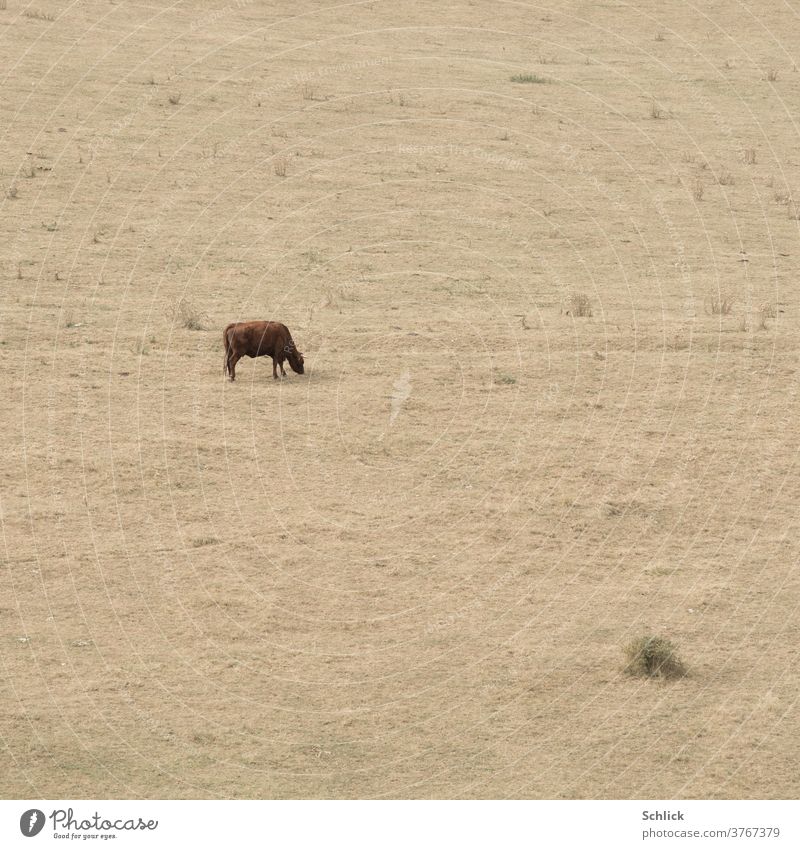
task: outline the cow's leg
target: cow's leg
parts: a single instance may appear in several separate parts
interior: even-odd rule
[[[277,368],[277,359],[273,357],[273,377],[276,381],[278,379]]]
[[[284,361],[282,358],[279,362],[282,376],[285,378],[286,374],[284,366]]]
[[[228,363],[231,382],[235,381],[235,370],[236,364],[240,358],[240,355],[234,354],[232,351]]]

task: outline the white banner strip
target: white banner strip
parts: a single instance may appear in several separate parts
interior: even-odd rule
[[[530,849],[534,847],[582,847],[620,849],[626,847],[771,847],[785,849],[800,847],[800,803],[792,801],[367,801],[44,801],[0,801],[0,847],[75,842],[155,849],[159,847],[298,847],[364,849],[416,849],[434,847]]]

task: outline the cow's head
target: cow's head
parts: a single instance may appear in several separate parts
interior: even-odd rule
[[[302,354],[296,347],[291,340],[285,347],[285,351],[287,359],[293,371],[299,374],[304,374],[304,359]]]

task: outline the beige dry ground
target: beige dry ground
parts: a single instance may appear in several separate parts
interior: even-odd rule
[[[0,793],[13,797],[792,797],[798,794],[798,338],[798,125],[800,28],[789,4],[649,2],[273,2],[9,2],[0,13],[1,357]],[[267,360],[243,361],[235,385],[223,380],[221,328],[244,317],[287,322],[306,355],[307,373],[275,384]],[[675,641],[690,673],[676,682],[643,681],[624,674],[622,646],[647,632]],[[589,296],[592,316],[575,316],[575,294]],[[719,297],[733,299],[730,315],[713,314]]]

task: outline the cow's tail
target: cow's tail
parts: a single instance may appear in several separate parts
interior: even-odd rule
[[[223,337],[225,356],[223,367],[223,374],[228,375],[230,370],[229,366],[230,360],[230,345],[229,332],[234,325],[230,323],[225,329],[223,333]]]

